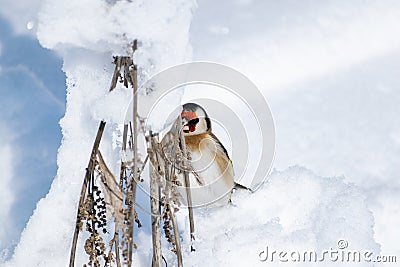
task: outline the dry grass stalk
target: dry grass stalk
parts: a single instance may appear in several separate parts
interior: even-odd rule
[[[146,137],[148,146],[148,149],[147,149],[150,161],[150,203],[152,218],[151,216],[152,232],[153,255],[152,264],[153,267],[160,267],[162,258],[161,247],[161,234],[160,223],[161,219],[160,208],[160,179],[158,169],[159,171],[159,163],[157,159],[155,148],[156,144],[158,144],[157,137],[153,136],[150,131],[150,135]]]
[[[125,203],[129,208],[125,215],[125,222],[128,226],[128,229],[125,229],[124,236],[127,236],[127,241],[123,244],[127,248],[123,250],[124,260],[128,266],[132,266],[132,256],[133,250],[136,246],[133,241],[134,231],[134,222],[135,220],[140,228],[140,223],[135,209],[136,189],[139,175],[138,166],[139,162],[138,158],[137,143],[138,126],[137,121],[138,116],[137,111],[137,92],[138,88],[137,71],[137,67],[133,62],[132,57],[138,47],[137,40],[134,40],[132,48],[132,54],[129,56],[122,56],[114,57],[115,68],[110,88],[110,91],[114,90],[118,82],[122,82],[127,89],[131,85],[133,89],[133,129],[131,128],[131,133],[130,148],[133,152],[133,162],[129,172],[134,175],[128,179],[127,173],[128,169],[127,162],[121,162],[120,181],[120,188],[126,187],[125,194],[126,198]],[[123,150],[126,151],[127,143],[127,139],[128,125],[124,125],[123,144]],[[123,68],[123,76],[120,74]]]
[[[138,180],[138,149],[137,145],[138,127],[138,111],[137,113],[138,98],[137,94],[138,88],[137,71],[137,67],[132,60],[130,56],[129,59],[125,62],[126,64],[124,67],[124,78],[125,83],[129,82],[132,86],[133,90],[133,134],[131,134],[132,139],[133,157],[133,179],[131,180],[130,209],[131,218],[130,225],[130,231],[129,231],[132,242],[130,242],[129,251],[128,266],[130,267],[132,262],[132,255],[133,251],[132,247],[133,245],[134,227],[134,223],[131,216],[137,217],[135,207],[136,192],[136,188]],[[137,49],[137,40],[135,40],[133,44],[133,48],[132,55]],[[124,85],[127,87],[127,84]]]
[[[176,192],[176,183],[172,182],[174,178],[177,178],[175,174],[175,167],[167,162],[165,162],[165,174],[166,184],[164,192],[165,203],[163,216],[164,220],[164,231],[167,238],[170,243],[173,247],[172,251],[177,255],[178,267],[182,267],[183,263],[181,247],[178,225],[176,220],[175,211],[179,210],[178,206],[181,205],[179,201],[173,193]],[[170,233],[171,228],[173,230],[173,234]]]
[[[188,153],[186,147],[185,139],[182,133],[182,130],[175,133],[179,136],[180,140],[180,147],[183,154],[183,158],[182,162],[183,166],[183,171],[185,186],[186,190],[188,207],[189,217],[190,234],[191,242],[191,251],[195,251],[194,245],[193,244],[194,239],[195,241],[194,230],[195,232],[194,224],[193,207],[191,194],[191,190],[189,177],[189,173],[187,170],[188,168],[186,159],[188,158]],[[177,125],[182,125],[181,117],[179,116],[177,121]]]
[[[80,229],[81,225],[81,219],[80,217],[85,200],[86,192],[87,194],[87,189],[90,179],[92,178],[95,167],[96,158],[102,136],[106,124],[103,120],[99,126],[95,140],[92,150],[91,155],[82,187],[78,207],[76,223],[71,250],[70,257],[70,261],[69,266],[74,267],[75,258],[77,242]]]
[[[146,163],[150,158],[150,179],[153,252],[153,267],[161,266],[162,255],[161,250],[161,218],[164,219],[164,232],[168,241],[172,247],[172,251],[176,253],[179,267],[183,267],[182,254],[179,233],[175,212],[179,210],[180,202],[177,187],[181,185],[177,177],[176,170],[181,170],[183,165],[189,211],[191,241],[194,239],[194,225],[190,186],[187,174],[192,171],[187,163],[187,154],[184,139],[180,132],[180,116],[171,132],[172,140],[168,145],[158,142],[157,135],[146,135],[148,147],[148,153],[146,159],[142,163],[139,157],[137,143],[139,127],[138,120],[143,124],[137,113],[137,82],[137,67],[133,62],[131,57],[114,57],[115,68],[111,84],[110,91],[114,90],[118,82],[122,82],[127,88],[130,84],[133,89],[133,123],[124,125],[122,150],[124,154],[128,148],[133,153],[133,159],[121,159],[121,168],[118,182],[107,166],[99,150],[99,145],[106,122],[101,122],[95,141],[82,188],[77,215],[77,220],[70,257],[70,267],[74,266],[76,249],[79,232],[86,221],[85,230],[91,234],[85,243],[85,251],[89,256],[88,266],[99,266],[103,262],[105,267],[115,264],[120,267],[122,262],[127,266],[131,266],[133,250],[137,248],[133,240],[134,232],[134,222],[141,226],[135,209],[136,187]],[[101,234],[106,234],[107,218],[115,221],[114,237],[108,242],[108,251]],[[138,48],[135,40],[133,47],[133,52]],[[162,216],[160,209],[162,205],[164,207]],[[99,184],[100,188],[96,184],[96,178]],[[123,75],[120,74],[123,68]]]

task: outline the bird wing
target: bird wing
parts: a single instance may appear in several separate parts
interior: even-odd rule
[[[226,149],[216,136],[211,132],[209,133],[210,135],[215,141],[218,147],[223,151],[227,158],[231,161],[228,153]]]
[[[228,163],[229,161],[230,168],[232,172],[232,176],[234,176],[234,172],[232,160],[230,158],[228,153],[226,149],[216,136],[211,132],[210,131],[210,136],[213,140],[216,145],[217,152],[224,152],[222,153],[227,161]]]
[[[228,153],[226,149],[216,136],[212,133],[210,131],[210,135],[213,140],[214,140],[218,150],[223,151],[226,158],[229,161],[230,165],[230,169],[232,172],[232,176],[234,176],[234,172],[232,160],[230,158]],[[242,189],[251,190],[247,187],[235,182],[234,185],[235,185],[235,189]]]

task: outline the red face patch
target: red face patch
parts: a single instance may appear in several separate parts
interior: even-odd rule
[[[196,129],[196,125],[199,121],[199,119],[196,113],[197,112],[190,112],[184,111],[181,113],[181,117],[184,118],[188,121],[185,127],[189,127],[185,130],[184,131],[185,133],[194,132]]]
[[[184,117],[185,117],[189,120],[195,119],[199,117],[197,116],[196,112],[189,112],[183,111],[181,114],[182,119]]]

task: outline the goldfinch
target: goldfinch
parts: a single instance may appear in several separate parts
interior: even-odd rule
[[[230,200],[232,189],[235,187],[233,166],[226,149],[218,139],[212,132],[211,121],[206,112],[200,105],[193,103],[187,103],[183,105],[183,110],[181,114],[182,122],[182,129],[185,140],[188,153],[188,157],[192,170],[190,177],[190,184],[192,195],[193,206],[199,206],[206,205],[219,206],[227,204]]]

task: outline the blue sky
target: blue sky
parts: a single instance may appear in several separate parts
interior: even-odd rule
[[[12,205],[10,214],[11,234],[10,239],[16,242],[20,232],[27,222],[35,207],[38,200],[45,196],[56,173],[57,167],[56,158],[62,135],[58,122],[65,112],[65,76],[62,70],[62,60],[53,52],[41,47],[37,39],[28,34],[16,34],[12,27],[4,17],[0,16],[0,124],[2,129],[0,137],[0,142],[7,142],[12,144],[12,176],[11,187],[16,197]]]

